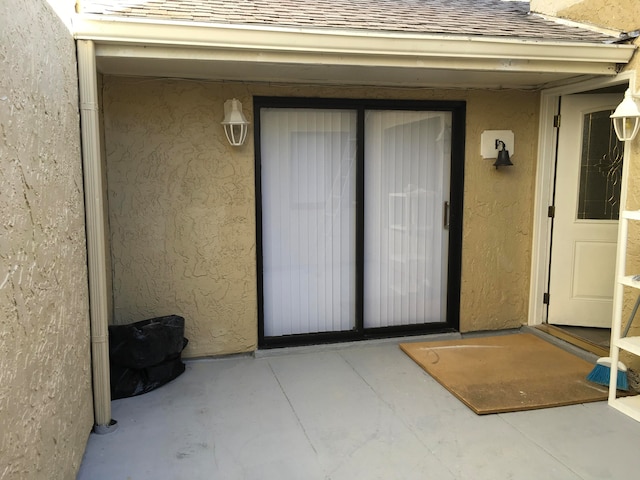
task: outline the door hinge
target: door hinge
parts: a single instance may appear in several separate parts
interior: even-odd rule
[[[554,207],[553,205],[548,207],[548,217],[551,218],[555,218],[555,205]]]
[[[549,305],[550,298],[550,294],[548,293],[544,293],[543,296],[543,304],[548,305]]]
[[[553,124],[554,128],[560,128],[561,121],[561,117],[558,113],[558,115],[554,115],[554,117]]]

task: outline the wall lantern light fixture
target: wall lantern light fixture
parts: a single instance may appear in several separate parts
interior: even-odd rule
[[[247,134],[249,122],[247,120],[242,111],[242,105],[240,101],[234,98],[226,101],[224,105],[224,109],[225,115],[224,119],[221,123],[223,126],[227,139],[232,146],[240,146],[244,144]]]
[[[623,101],[619,104],[614,112],[610,117],[613,121],[615,131],[617,136],[620,141],[629,141],[634,139],[640,128],[640,108],[629,88],[628,90],[627,88]]]
[[[498,155],[496,160],[493,165],[496,169],[501,166],[512,166],[513,164],[510,159],[509,153],[506,149],[505,142],[499,139],[495,139],[495,148],[498,149]]]

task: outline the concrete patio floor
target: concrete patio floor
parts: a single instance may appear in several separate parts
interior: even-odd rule
[[[398,340],[341,346],[316,347],[260,352],[256,355],[187,362],[186,372],[168,385],[141,396],[113,401],[113,418],[118,421],[118,430],[106,435],[91,434],[78,480],[248,479],[264,480],[363,479],[499,480],[504,479],[558,480],[581,479],[633,479],[640,473],[640,424],[616,411],[603,402],[507,414],[477,416],[429,376],[397,347]]]

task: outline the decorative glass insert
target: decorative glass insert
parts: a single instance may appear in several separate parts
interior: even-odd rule
[[[612,110],[605,110],[586,114],[583,118],[583,133],[577,218],[582,219],[609,220],[617,220],[619,215],[623,154],[623,143],[618,140],[615,134],[610,117]]]

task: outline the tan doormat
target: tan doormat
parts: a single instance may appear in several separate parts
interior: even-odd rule
[[[586,381],[594,365],[531,334],[512,334],[456,340],[399,344],[402,350],[455,396],[478,414],[502,413],[606,400],[608,395],[608,388]]]

